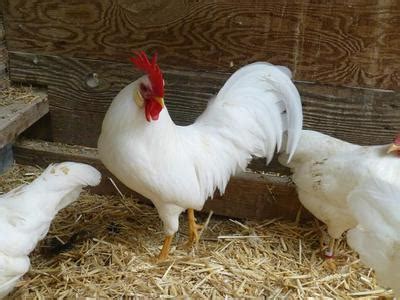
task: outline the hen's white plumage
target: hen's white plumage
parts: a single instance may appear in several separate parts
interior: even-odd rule
[[[349,208],[347,200],[349,195],[360,183],[369,178],[379,178],[384,181],[400,186],[400,158],[394,154],[387,154],[388,145],[372,146],[361,146],[345,142],[321,133],[309,130],[303,130],[298,147],[290,163],[286,163],[286,155],[281,155],[280,162],[290,167],[293,172],[293,181],[295,182],[300,200],[305,207],[320,220],[327,224],[329,234],[334,238],[339,238],[343,232],[357,225],[357,221],[352,210]]]
[[[28,256],[30,252],[34,249],[38,241],[45,237],[48,231],[50,224],[57,212],[77,199],[83,187],[88,185],[93,186],[97,185],[100,181],[101,175],[97,170],[90,166],[81,163],[66,162],[62,163],[50,165],[41,175],[30,184],[18,187],[4,195],[0,195],[0,298],[8,294],[22,275],[28,271],[30,264]]]
[[[347,241],[352,248],[359,253],[362,262],[375,270],[378,281],[381,285],[392,288],[397,296],[400,296],[400,190],[400,186],[375,178],[371,178],[359,185],[349,196],[348,203],[350,208],[358,223],[357,227],[350,230],[347,234]]]
[[[178,218],[181,212],[189,208],[201,210],[208,196],[212,196],[217,187],[223,194],[229,178],[239,170],[244,170],[253,155],[271,159],[276,148],[280,149],[283,134],[288,131],[288,141],[286,150],[291,156],[297,145],[302,125],[302,114],[300,98],[297,89],[291,81],[290,72],[286,68],[263,63],[254,63],[242,68],[232,75],[196,122],[189,126],[176,126],[171,119],[166,108],[162,110],[157,121],[147,122],[143,110],[132,100],[141,83],[149,85],[149,80],[146,75],[125,87],[114,99],[104,119],[100,138],[98,143],[99,153],[102,161],[109,170],[127,186],[150,199],[155,205],[163,222],[167,234],[171,235],[178,230]]]

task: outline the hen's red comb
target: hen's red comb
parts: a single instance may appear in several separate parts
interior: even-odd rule
[[[139,52],[133,52],[137,56],[130,58],[131,62],[139,69],[143,71],[147,74],[149,78],[151,83],[154,96],[160,97],[164,97],[164,84],[163,75],[159,67],[156,62],[157,58],[157,53],[155,53],[150,62],[144,51]]]

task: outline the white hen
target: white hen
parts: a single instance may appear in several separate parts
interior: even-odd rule
[[[384,286],[392,288],[397,296],[400,296],[400,193],[400,186],[375,178],[371,178],[362,183],[349,195],[348,204],[354,216],[358,223],[357,227],[348,231],[347,236],[348,243],[360,256],[362,262],[375,270],[378,282]]]
[[[69,162],[63,163],[50,165],[38,178],[28,185],[24,185],[16,188],[6,194],[0,196],[0,298],[8,294],[13,288],[21,276],[28,271],[30,263],[28,256],[40,240],[44,238],[48,231],[51,223],[57,212],[77,199],[83,187],[88,185],[95,186],[100,182],[101,174],[94,168],[85,164]]]
[[[361,146],[343,141],[315,131],[303,130],[298,147],[289,164],[286,160],[286,155],[282,154],[279,158],[281,163],[290,167],[293,173],[292,179],[296,185],[299,198],[301,202],[310,212],[327,225],[329,235],[334,238],[338,238],[347,230],[357,225],[357,221],[347,202],[349,194],[363,181],[368,178],[379,178],[387,182],[400,185],[400,159],[397,154],[387,153],[390,145],[368,146]],[[331,248],[328,254],[332,256]]]
[[[239,170],[244,170],[253,155],[267,158],[270,161],[276,148],[280,149],[284,132],[288,132],[287,154],[292,155],[297,145],[302,125],[302,114],[300,96],[290,77],[290,71],[286,68],[261,62],[248,65],[240,69],[231,76],[203,113],[191,126],[178,126],[174,124],[163,102],[164,86],[162,75],[156,63],[155,56],[150,63],[142,52],[138,57],[131,59],[139,69],[144,70],[147,74],[124,88],[114,99],[104,119],[101,133],[98,143],[99,153],[102,161],[109,170],[127,186],[148,198],[154,203],[164,224],[166,238],[159,259],[166,259],[173,234],[178,230],[179,215],[188,208],[190,244],[197,240],[197,226],[194,221],[193,209],[201,210],[207,198],[212,195],[217,187],[223,193],[230,177]]]

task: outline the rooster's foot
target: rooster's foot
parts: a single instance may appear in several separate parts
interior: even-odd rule
[[[171,236],[166,236],[164,241],[163,246],[159,254],[156,259],[156,261],[157,263],[165,261],[168,257],[171,245],[172,239],[173,239],[173,235],[169,235]]]
[[[187,248],[191,248],[195,245],[196,245],[199,240],[199,229],[200,231],[203,227],[203,226],[196,223],[196,220],[194,216],[194,210],[192,209],[188,209],[188,216],[189,234],[189,238],[187,244],[186,243]]]

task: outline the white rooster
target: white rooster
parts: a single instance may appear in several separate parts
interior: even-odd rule
[[[360,256],[362,262],[375,270],[378,282],[382,285],[392,288],[396,296],[400,296],[400,193],[400,186],[377,178],[371,178],[360,184],[349,196],[348,204],[354,216],[358,223],[357,227],[348,231],[347,236],[348,243]]]
[[[298,147],[291,161],[287,163],[287,156],[283,153],[279,158],[281,163],[290,167],[293,173],[292,179],[296,185],[299,198],[301,202],[310,212],[327,225],[329,234],[332,238],[327,256],[333,256],[334,240],[338,238],[347,230],[356,226],[358,222],[355,217],[347,202],[349,194],[363,181],[368,178],[379,178],[387,182],[400,185],[400,158],[397,153],[400,142],[400,138],[395,138],[395,144],[390,145],[362,146],[346,142],[312,130],[303,130]]]
[[[19,186],[6,194],[0,196],[0,299],[8,294],[13,288],[21,276],[27,272],[30,266],[29,254],[35,247],[38,242],[45,237],[49,229],[51,222],[59,210],[67,206],[78,198],[83,186],[95,186],[100,182],[101,174],[94,168],[85,164],[69,162],[63,163],[50,165],[38,178],[28,185]]]
[[[123,88],[114,99],[104,119],[98,147],[101,160],[109,170],[127,186],[148,198],[154,203],[164,224],[166,237],[158,259],[163,260],[168,256],[170,245],[174,234],[178,229],[179,215],[188,208],[189,228],[189,246],[198,240],[198,226],[195,222],[194,210],[201,210],[207,198],[213,195],[217,187],[222,194],[230,178],[237,171],[245,169],[252,156],[267,157],[268,162],[272,159],[275,149],[280,149],[284,133],[288,132],[288,140],[286,150],[290,157],[293,153],[299,140],[302,124],[302,113],[300,97],[290,77],[290,72],[287,68],[260,62],[248,65],[240,69],[231,76],[216,96],[209,103],[207,108],[191,126],[176,126],[164,105],[164,83],[163,76],[156,62],[156,55],[150,62],[143,52],[131,59],[137,68],[143,71],[147,74]]]

